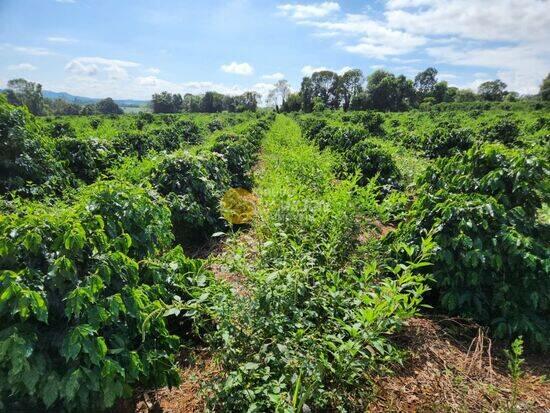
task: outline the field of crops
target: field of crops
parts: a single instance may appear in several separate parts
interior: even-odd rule
[[[341,110],[283,114],[270,110],[240,113],[35,117],[24,108],[10,105],[0,94],[0,411],[214,411],[218,412],[441,411],[503,411],[542,411],[550,406],[547,356],[550,349],[550,216],[549,206],[550,112],[545,108],[516,110],[468,108],[392,113]],[[441,343],[465,343],[461,355],[468,367],[439,362],[435,337],[422,356],[410,330],[423,323],[440,328]],[[426,399],[404,400],[413,388],[388,396],[392,378],[417,376],[425,368],[438,376],[436,384],[449,383],[449,389],[420,388]],[[522,351],[530,355],[523,366]],[[428,334],[424,326],[416,334]]]

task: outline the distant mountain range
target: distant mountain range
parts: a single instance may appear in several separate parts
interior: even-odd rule
[[[98,98],[94,98],[71,95],[71,94],[64,92],[57,92],[46,90],[42,91],[44,97],[50,99],[60,99],[70,103],[85,104],[92,104],[96,103],[102,99]],[[119,106],[132,107],[146,106],[150,102],[147,100],[123,99],[113,99]]]

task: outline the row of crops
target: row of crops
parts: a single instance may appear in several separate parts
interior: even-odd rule
[[[340,160],[337,168],[341,177],[358,173],[358,185],[367,185],[374,180],[381,188],[382,203],[387,213],[385,223],[397,227],[386,236],[382,243],[387,247],[398,241],[419,248],[426,234],[431,234],[438,248],[429,271],[433,277],[432,290],[427,297],[436,310],[473,319],[490,328],[495,338],[506,339],[523,335],[532,348],[546,350],[550,349],[550,266],[548,206],[550,190],[549,167],[550,118],[546,112],[455,112],[444,113],[410,113],[384,115],[377,113],[330,114],[322,116],[302,116],[298,118],[306,137],[316,143],[319,148],[332,150]],[[392,256],[399,263],[404,257]]]
[[[206,301],[219,302],[216,296],[225,290],[199,260],[188,258],[182,248],[197,244],[228,224],[220,218],[219,203],[224,193],[233,186],[250,187],[250,170],[256,159],[261,140],[273,117],[252,115],[177,117],[127,116],[116,119],[90,118],[37,119],[21,108],[14,107],[2,101],[0,105],[1,162],[0,271],[0,409],[102,410],[113,405],[118,398],[131,396],[136,386],[153,387],[178,384],[179,380],[176,359],[182,342],[211,327],[211,318],[194,309]],[[175,302],[187,307],[186,315],[173,324],[152,314]]]
[[[390,113],[360,112],[327,112],[286,116],[269,113],[95,116],[37,118],[0,100],[0,372],[0,410],[102,411],[141,390],[179,384],[180,351],[191,354],[199,341],[214,354],[221,372],[208,382],[206,407],[214,411],[365,411],[373,395],[375,377],[406,361],[406,350],[393,337],[413,315],[432,312],[474,319],[504,343],[522,334],[530,351],[550,350],[549,160],[550,115],[544,111],[466,111]],[[247,238],[221,218],[221,201],[232,187],[254,191],[259,203]],[[225,253],[218,259],[225,270],[243,277],[238,292],[205,268],[205,261],[189,255],[214,235],[226,234]]]

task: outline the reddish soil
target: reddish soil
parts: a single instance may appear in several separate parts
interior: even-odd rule
[[[180,375],[182,382],[178,387],[170,389],[164,388],[153,391],[143,393],[138,399],[135,410],[136,413],[197,413],[205,411],[205,395],[201,389],[202,384],[210,380],[220,372],[210,354],[205,353],[200,355],[186,367],[181,370]]]
[[[515,406],[515,410],[511,410],[512,404],[512,383],[506,371],[506,362],[501,358],[495,358],[495,353],[503,354],[501,350],[494,349],[490,340],[479,329],[477,335],[472,341],[461,337],[455,338],[450,331],[467,331],[471,326],[460,326],[460,330],[453,328],[443,328],[445,323],[423,318],[417,318],[410,321],[408,326],[398,338],[404,348],[410,352],[410,359],[402,368],[396,370],[394,376],[375,380],[378,389],[376,397],[369,410],[371,412],[490,412],[505,411],[528,412],[550,412],[550,382],[547,377],[550,372],[550,359],[527,357],[523,369],[525,373],[518,383],[519,392]]]

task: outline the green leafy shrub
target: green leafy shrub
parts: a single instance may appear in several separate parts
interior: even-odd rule
[[[148,112],[140,112],[137,117],[136,120],[136,129],[141,130],[143,130],[144,126],[150,124],[154,122],[154,115]]]
[[[305,116],[299,119],[303,135],[309,140],[314,140],[317,135],[322,129],[328,125],[327,120],[323,118],[314,116]]]
[[[386,151],[377,145],[372,143],[367,140],[364,140],[357,143],[344,153],[343,158],[344,162],[341,166],[341,172],[352,174],[358,170],[360,174],[358,184],[364,186],[368,184],[369,180],[375,177],[378,184],[387,192],[393,188],[398,188],[400,185],[401,174],[390,154]]]
[[[172,220],[174,224],[174,230],[178,239],[201,238],[210,234],[220,227],[221,223],[219,209],[219,200],[229,187],[230,179],[225,160],[219,153],[202,153],[195,155],[184,151],[175,153],[167,157],[152,171],[151,182],[161,194],[165,196],[169,203],[172,214]]]
[[[367,135],[364,129],[357,127],[326,126],[320,130],[314,138],[314,140],[321,150],[329,148],[342,152],[349,149],[359,142],[365,139]]]
[[[29,184],[42,185],[56,176],[59,172],[59,167],[52,155],[50,147],[44,138],[40,135],[40,131],[33,118],[24,107],[17,107],[7,104],[4,97],[0,95],[0,193],[16,190],[22,195],[32,195],[32,191],[28,189]]]
[[[520,132],[517,122],[509,118],[502,118],[485,125],[481,130],[481,136],[485,139],[492,142],[498,142],[510,145],[517,143]]]
[[[199,127],[192,121],[184,119],[174,120],[168,122],[168,126],[155,130],[157,145],[163,150],[171,152],[179,148],[185,144],[197,144],[203,139]]]
[[[231,187],[239,187],[251,189],[252,183],[249,173],[257,160],[257,152],[258,148],[251,142],[242,135],[230,134],[225,134],[218,137],[211,151],[222,154],[227,163],[227,167],[231,178]]]
[[[82,139],[65,137],[57,140],[55,145],[56,155],[78,179],[80,179],[87,183],[94,182],[104,170],[106,170],[112,161],[113,154],[110,146],[108,142],[93,138]]]
[[[91,119],[90,117],[90,127],[91,125],[92,129],[97,130],[98,128],[101,124],[101,120],[100,118],[96,118],[92,117]]]
[[[473,131],[469,128],[456,128],[447,124],[439,126],[423,140],[422,145],[427,157],[430,158],[448,157],[467,150],[473,146]]]
[[[227,372],[215,387],[210,405],[217,411],[291,411],[296,396],[312,411],[334,411],[338,409],[366,409],[366,401],[372,389],[369,384],[369,377],[389,371],[389,367],[403,360],[402,353],[390,338],[408,319],[416,314],[426,289],[423,277],[416,274],[427,262],[417,261],[385,273],[376,268],[375,263],[366,267],[362,273],[347,273],[325,272],[314,267],[309,270],[285,268],[269,275],[255,287],[253,299],[241,302],[242,307],[235,310],[234,318],[223,319],[219,329],[222,365]]]
[[[364,112],[349,112],[342,116],[343,121],[352,123],[363,127],[367,131],[371,134],[378,135],[383,134],[383,128],[384,118],[382,114],[377,112],[371,111],[366,111]]]
[[[101,182],[86,189],[77,205],[69,207],[36,208],[0,218],[0,368],[3,373],[0,382],[0,399],[5,407],[24,408],[41,411],[48,407],[54,411],[100,411],[112,406],[117,398],[131,396],[133,387],[176,385],[179,381],[174,354],[178,350],[179,338],[169,333],[164,319],[155,319],[145,322],[149,314],[179,296],[184,302],[203,295],[206,279],[197,262],[187,259],[179,248],[162,255],[172,243],[170,210],[160,198],[139,188],[114,182]]]
[[[76,138],[76,132],[73,126],[68,122],[58,121],[60,122],[55,122],[50,126],[49,133],[50,137],[55,138],[67,137],[72,138]]]
[[[256,163],[258,159],[258,152],[260,148],[261,141],[270,125],[270,121],[261,119],[249,125],[241,135],[228,133],[218,136],[215,143],[212,148],[212,151],[223,155],[227,163],[227,167],[231,178],[231,186],[251,189],[252,185],[252,180],[250,174],[252,168]]]
[[[212,119],[208,124],[207,127],[210,132],[214,132],[218,130],[222,130],[224,128],[224,124],[222,120],[218,118],[214,118],[216,119]]]
[[[143,133],[138,133],[126,132],[124,133],[120,133],[112,142],[113,148],[118,154],[131,155],[137,155],[140,159],[149,151],[155,149],[160,149],[156,142],[147,135]]]
[[[479,322],[491,326],[496,338],[510,338],[522,333],[534,347],[548,349],[550,345],[550,278],[548,272],[550,253],[547,247],[550,240],[548,225],[538,222],[538,211],[544,202],[548,202],[548,167],[544,160],[495,144],[472,148],[465,155],[435,162],[420,181],[419,196],[411,208],[408,222],[400,225],[397,235],[417,243],[423,231],[437,229],[434,240],[439,246],[434,268],[435,286],[435,299],[440,308],[450,313],[473,318]]]

